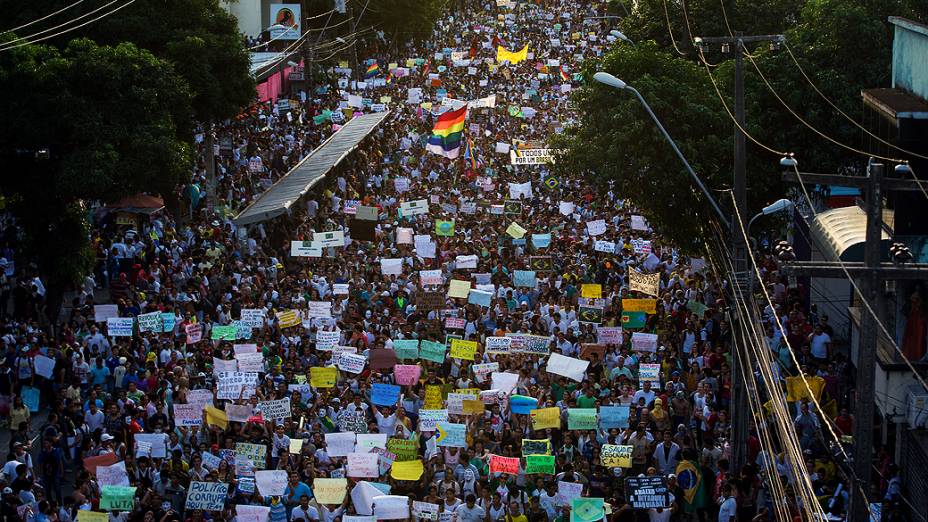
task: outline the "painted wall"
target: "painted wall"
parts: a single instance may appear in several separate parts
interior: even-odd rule
[[[896,17],[890,17],[889,21],[894,24],[892,87],[906,90],[928,101],[928,26]]]

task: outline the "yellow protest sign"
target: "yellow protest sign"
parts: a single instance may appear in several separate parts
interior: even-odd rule
[[[501,46],[497,46],[497,53],[496,60],[500,62],[507,61],[512,64],[517,64],[527,59],[528,49],[528,43],[521,50],[514,52],[508,50]]]
[[[84,510],[78,510],[77,522],[109,522],[109,515],[110,514]]]
[[[463,407],[463,415],[475,415],[483,414],[485,410],[485,406],[483,402],[479,399],[469,400],[466,399],[462,401]]]
[[[346,68],[349,66],[347,61],[339,61],[339,65],[338,63],[339,68]]]
[[[412,58],[408,59],[405,61],[406,67],[414,67],[416,63],[416,60]]]
[[[604,444],[601,450],[601,461],[603,466],[613,468],[619,467],[624,468],[629,468],[633,465],[631,461],[633,446],[629,445],[616,445]]]
[[[440,385],[426,385],[425,390],[425,395],[423,409],[434,410],[443,409],[443,399],[441,387]]]
[[[474,341],[467,341],[460,339],[452,339],[450,353],[450,357],[458,359],[474,360],[478,344]]]
[[[571,39],[575,41],[576,41],[581,39],[581,34],[578,32],[576,32],[571,34]]]
[[[421,459],[399,462],[394,462],[391,467],[391,477],[397,480],[416,481],[420,479],[424,471],[424,466]]]
[[[337,505],[343,502],[347,492],[347,479],[341,478],[315,478],[313,482],[312,488],[316,501],[321,504],[328,504]]]
[[[300,438],[290,439],[289,453],[293,454],[297,454],[301,453],[304,442],[304,440]]]
[[[513,221],[506,230],[506,234],[510,236],[515,239],[520,239],[524,237],[526,230],[518,224]]]
[[[425,110],[431,110],[432,108],[432,103],[430,102],[422,102],[420,105],[421,108]]]
[[[337,379],[337,369],[334,367],[312,367],[310,370],[310,383],[313,388],[330,388],[334,387]]]
[[[206,417],[207,425],[214,425],[222,429],[226,429],[228,426],[228,417],[225,411],[221,410],[212,406],[205,406]]]
[[[380,103],[384,103],[384,104],[393,102],[392,101],[392,96],[381,96],[380,99]]]
[[[301,324],[301,321],[299,316],[295,310],[288,310],[277,314],[277,319],[278,319],[280,328],[287,328],[297,326]]]
[[[550,407],[552,408],[534,409],[530,410],[530,416],[534,430],[549,428],[560,428],[561,422],[561,413],[560,408],[556,407]]]
[[[656,299],[631,299],[627,298],[622,300],[622,304],[623,312],[644,312],[647,314],[656,314]]]
[[[471,286],[470,282],[455,279],[451,279],[449,285],[448,296],[454,298],[467,298],[470,292]]]
[[[398,63],[394,62],[392,62],[388,64],[388,70],[392,70],[398,68]]]
[[[584,298],[598,299],[602,297],[602,286],[599,284],[582,284],[581,295]]]

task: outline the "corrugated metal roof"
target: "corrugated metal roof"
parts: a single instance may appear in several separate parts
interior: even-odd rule
[[[315,150],[243,211],[233,220],[238,225],[246,225],[268,220],[283,214],[350,153],[368,135],[389,115],[390,111],[357,116],[352,119]]]
[[[856,205],[819,212],[812,221],[810,229],[813,237],[826,255],[834,260],[840,259],[844,261],[863,261],[863,247],[866,240],[866,213]],[[883,223],[890,225],[894,222],[894,212],[890,209],[883,209]],[[887,242],[891,239],[885,228],[881,232],[881,240]]]

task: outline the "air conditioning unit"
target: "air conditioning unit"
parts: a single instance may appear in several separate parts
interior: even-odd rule
[[[913,385],[908,387],[906,399],[906,421],[911,429],[928,428],[928,393],[920,386]]]

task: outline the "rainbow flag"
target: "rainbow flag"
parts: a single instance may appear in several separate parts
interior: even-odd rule
[[[570,77],[568,76],[564,70],[563,66],[562,65],[559,69],[561,79],[565,82],[569,82],[570,81]]]
[[[474,171],[476,171],[482,167],[482,163],[477,155],[477,153],[474,147],[471,139],[467,139],[466,142],[467,145],[465,151],[465,159],[469,168]]]
[[[460,109],[446,112],[439,116],[433,128],[433,134],[429,139],[426,147],[429,151],[446,157],[450,159],[455,159],[459,156],[461,143],[465,122],[467,107],[463,105]]]
[[[377,62],[373,62],[367,69],[365,74],[365,78],[368,79],[378,75],[379,73],[379,66]]]

